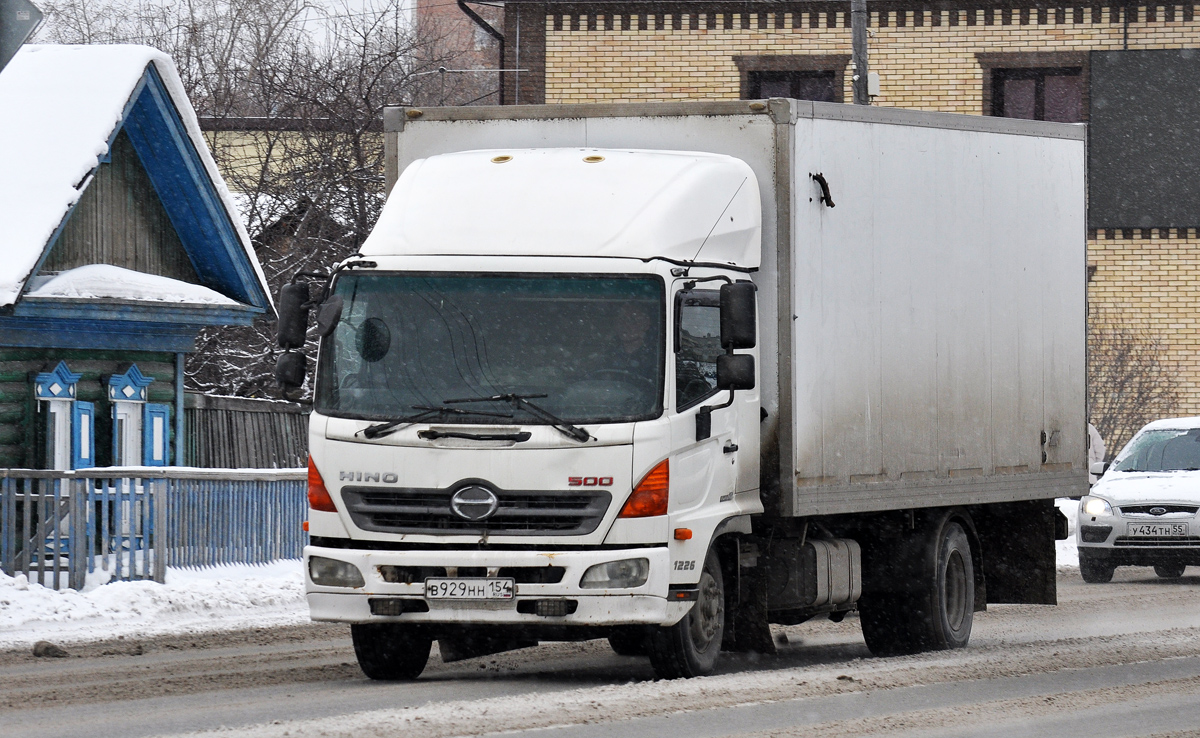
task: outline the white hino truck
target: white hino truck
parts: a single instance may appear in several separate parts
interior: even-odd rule
[[[299,278],[280,295],[280,346],[301,346],[311,306],[320,340],[310,430],[307,598],[314,620],[350,623],[358,662],[369,678],[406,680],[422,673],[435,640],[445,661],[560,640],[607,638],[617,653],[645,655],[664,679],[707,674],[722,650],[771,652],[770,626],[857,612],[867,646],[877,655],[964,647],[976,613],[991,603],[1056,603],[1054,541],[1066,533],[1052,498],[1085,495],[1085,130],[1082,126],[774,99],[666,104],[388,109],[384,115],[390,197],[359,254],[330,268],[327,281]],[[285,387],[307,381],[304,355],[289,349],[276,368]]]

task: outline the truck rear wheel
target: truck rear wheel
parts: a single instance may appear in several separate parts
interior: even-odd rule
[[[411,680],[417,678],[426,666],[432,645],[432,639],[418,633],[410,626],[391,623],[373,624],[351,624],[351,635],[358,663],[366,676],[375,680]]]
[[[909,572],[914,580],[907,591],[876,594],[862,599],[860,620],[865,640],[872,653],[883,656],[959,648],[967,646],[972,628],[975,599],[974,582],[974,564],[968,537],[961,523],[944,517],[919,546],[901,546],[898,556],[911,558],[900,570]]]
[[[650,660],[657,676],[664,679],[687,678],[706,675],[712,672],[721,648],[725,625],[725,594],[720,562],[715,551],[709,550],[701,574],[697,601],[685,617],[673,626],[652,630],[647,640]]]

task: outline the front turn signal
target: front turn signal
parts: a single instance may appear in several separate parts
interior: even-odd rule
[[[619,514],[619,518],[634,518],[667,515],[669,482],[669,467],[668,460],[663,460],[648,473],[635,488]]]
[[[308,461],[308,499],[310,507],[314,510],[328,512],[337,512],[337,509],[326,487],[322,477],[315,465],[310,455]]]

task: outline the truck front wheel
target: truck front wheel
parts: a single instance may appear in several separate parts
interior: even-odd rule
[[[421,674],[428,660],[433,640],[417,632],[410,626],[391,623],[351,624],[351,635],[358,663],[366,676],[375,680],[413,680]]]
[[[960,523],[945,517],[937,526],[932,526],[923,541],[909,541],[896,552],[898,558],[907,560],[901,568],[912,581],[907,590],[865,596],[860,606],[864,638],[872,653],[879,655],[894,655],[965,647],[969,641],[974,611],[974,565],[968,536]]]
[[[697,600],[686,616],[673,626],[653,630],[646,641],[651,662],[657,676],[664,679],[687,678],[706,675],[712,672],[721,647],[725,624],[725,599],[723,579],[719,559],[715,551],[710,550],[706,557],[701,575]]]

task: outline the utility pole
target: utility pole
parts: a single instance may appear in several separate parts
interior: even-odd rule
[[[868,17],[866,0],[851,0],[852,42],[852,59],[853,77],[852,81],[853,103],[857,105],[870,105],[868,82],[869,67],[868,62]]]

